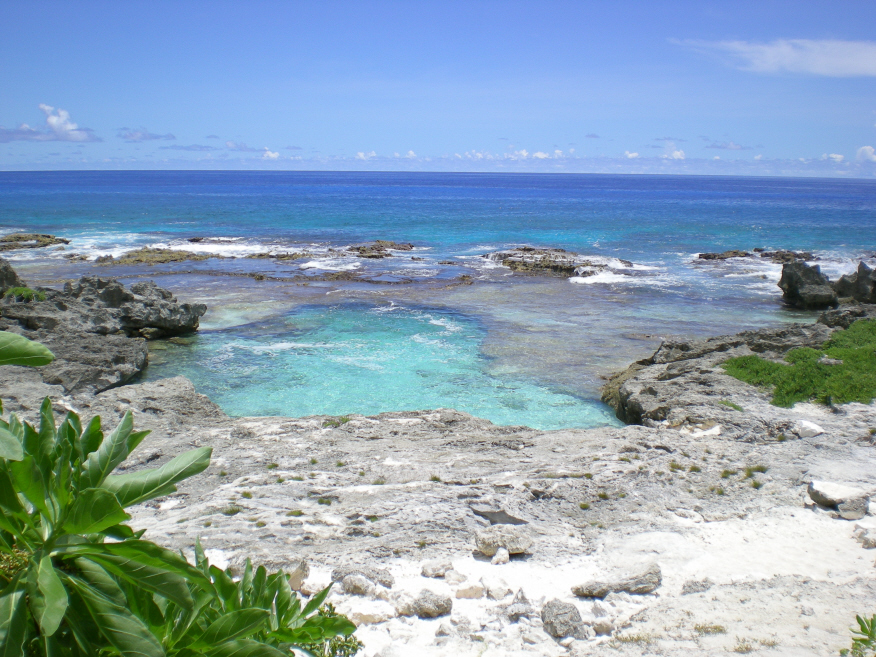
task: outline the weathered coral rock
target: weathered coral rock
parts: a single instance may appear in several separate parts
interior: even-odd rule
[[[27,234],[20,233],[16,234],[11,234],[0,237],[0,252],[22,249],[27,249],[40,248],[60,244],[69,244],[70,240],[46,234]]]
[[[589,633],[576,606],[571,603],[563,602],[557,599],[553,599],[546,603],[542,609],[541,614],[544,630],[550,635],[558,639],[569,637],[581,639],[589,638]]]
[[[856,520],[864,517],[868,511],[869,496],[864,490],[835,483],[820,481],[812,481],[808,486],[808,493],[811,499],[819,505],[836,509],[842,518],[850,520]]]
[[[804,309],[824,309],[838,305],[838,297],[827,276],[822,274],[818,265],[808,265],[804,262],[794,261],[783,265],[782,275],[778,285],[782,289],[784,301],[790,305]]]
[[[653,564],[644,571],[621,579],[610,581],[593,581],[572,587],[572,592],[579,597],[602,598],[613,592],[623,592],[635,594],[644,594],[651,593],[661,585],[662,579],[661,570],[657,564]]]
[[[525,552],[532,544],[532,540],[527,531],[521,527],[510,525],[493,525],[477,532],[475,537],[478,550],[487,556],[491,557],[497,553],[498,549],[504,548],[511,554],[519,554]]]
[[[334,582],[341,582],[349,575],[359,575],[374,583],[379,584],[387,588],[392,588],[394,583],[394,579],[388,570],[369,566],[346,566],[333,569],[330,579]]]
[[[839,297],[852,298],[856,301],[868,304],[872,304],[876,303],[876,272],[861,260],[855,273],[843,276],[833,284],[834,289]]]
[[[4,294],[9,289],[15,287],[22,287],[26,285],[24,283],[6,259],[0,258],[0,295]]]

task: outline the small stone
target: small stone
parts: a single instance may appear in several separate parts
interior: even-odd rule
[[[466,581],[466,576],[454,570],[448,570],[444,575],[444,579],[450,584],[459,584]]]
[[[333,582],[340,582],[348,575],[354,574],[362,576],[374,583],[379,584],[387,588],[393,588],[394,580],[388,570],[384,569],[366,566],[348,566],[334,569],[331,574],[331,578]]]
[[[824,429],[818,425],[810,421],[804,420],[799,420],[794,427],[794,432],[801,438],[808,438],[815,437],[824,433]]]
[[[657,564],[652,564],[648,569],[635,575],[615,581],[591,581],[572,588],[573,593],[579,597],[602,598],[612,592],[624,592],[636,594],[642,594],[651,593],[659,587],[662,581],[661,570]]]
[[[448,560],[433,560],[423,564],[421,572],[422,576],[432,578],[440,578],[445,577],[445,574],[453,568],[452,563]]]
[[[511,589],[504,580],[492,577],[488,577],[481,580],[485,588],[488,598],[495,600],[501,600],[511,593]]]
[[[566,648],[570,647],[573,642],[575,641],[575,637],[567,637],[558,641],[559,645],[560,645]]]
[[[452,609],[452,600],[449,596],[437,594],[427,590],[423,590],[411,604],[411,610],[417,617],[422,619],[435,618],[450,614]]]
[[[396,616],[395,610],[392,606],[385,602],[379,601],[369,601],[362,603],[358,603],[355,609],[348,614],[349,619],[357,626],[366,625],[372,625],[388,621]]]
[[[485,588],[479,583],[469,583],[461,586],[456,590],[455,595],[456,599],[478,599],[483,597]]]
[[[535,645],[541,641],[541,637],[536,634],[532,633],[523,634],[522,639],[523,642],[530,645]]]
[[[839,484],[820,481],[811,481],[808,486],[808,493],[811,499],[819,505],[836,509],[841,517],[850,520],[856,520],[864,517],[868,511],[869,497],[866,492],[860,489]]]
[[[525,529],[520,526],[510,525],[494,525],[478,531],[475,538],[478,550],[487,556],[491,557],[495,555],[499,548],[505,548],[511,554],[519,554],[525,552],[532,544],[532,540]]]
[[[599,620],[593,624],[592,628],[597,636],[607,636],[611,634],[614,629],[614,624],[609,620],[605,619],[603,620]]]
[[[713,582],[707,578],[698,581],[696,580],[690,580],[684,583],[680,594],[685,595],[703,592],[707,591],[713,586]]]
[[[542,608],[541,616],[545,632],[554,637],[560,639],[567,637],[580,638],[587,638],[587,631],[577,608],[573,604],[553,599]]]
[[[302,559],[296,563],[289,573],[288,578],[290,586],[294,591],[300,591],[304,582],[309,575],[310,571],[307,561]]]
[[[598,618],[608,616],[609,614],[608,610],[603,606],[597,602],[592,605],[591,610],[592,615]]]
[[[311,597],[319,593],[327,587],[329,583],[323,581],[307,580],[301,584],[300,592],[306,596]]]
[[[534,611],[522,589],[519,589],[511,604],[504,611],[503,616],[511,622],[518,622],[522,620],[526,621],[529,617],[534,615]]]
[[[508,563],[510,559],[510,555],[507,549],[503,547],[500,547],[492,558],[491,560],[491,564],[496,565],[503,565]]]
[[[442,622],[439,626],[435,633],[436,637],[451,636],[454,632],[453,628],[450,624]]]
[[[375,585],[367,578],[359,574],[349,574],[341,582],[341,588],[345,594],[367,596],[373,593],[375,589]]]

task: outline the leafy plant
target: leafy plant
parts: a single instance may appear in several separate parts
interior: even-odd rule
[[[858,628],[851,628],[852,638],[852,645],[850,654],[856,657],[873,657],[876,653],[876,613],[870,619],[857,615],[856,620],[858,624]]]
[[[37,655],[72,657],[107,655],[154,657],[210,655],[216,657],[271,657],[287,654],[292,645],[321,656],[352,655],[362,646],[351,635],[355,628],[347,619],[321,607],[329,591],[328,587],[302,607],[282,572],[268,576],[262,567],[254,572],[249,561],[240,582],[234,583],[229,572],[210,566],[197,544],[195,566],[178,554],[145,540],[127,525],[126,507],[175,492],[175,484],[209,467],[211,448],[197,448],[176,457],[163,466],[119,475],[111,474],[149,433],[134,432],[131,412],[126,413],[117,427],[105,437],[99,416],[84,426],[73,411],[57,426],[49,398],[42,403],[38,429],[11,413],[7,421],[0,420],[0,655],[14,657]],[[14,334],[0,332],[0,364],[39,365],[51,362],[53,355],[45,347]]]

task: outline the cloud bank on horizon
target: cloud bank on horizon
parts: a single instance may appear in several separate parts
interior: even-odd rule
[[[0,111],[0,169],[274,169],[678,173],[876,177],[876,45],[867,28],[876,23],[876,3],[811,0],[805,11],[779,0],[730,4],[709,0],[668,0],[658,6],[633,0],[609,4],[433,1],[403,5],[383,0],[367,5],[346,0],[332,4],[272,0],[246,7],[220,0],[209,9],[192,3],[135,2],[110,12],[102,1],[85,1],[74,16],[58,16],[38,3],[13,5],[0,28],[0,56],[17,64],[0,73],[5,95]]]

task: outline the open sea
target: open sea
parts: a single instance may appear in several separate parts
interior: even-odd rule
[[[37,249],[4,254],[31,285],[57,286],[83,275],[113,276],[127,283],[150,277],[185,301],[204,301],[210,308],[196,337],[151,342],[147,380],[183,374],[232,416],[332,414],[452,407],[501,423],[546,429],[617,424],[611,411],[598,400],[604,376],[652,353],[665,336],[710,336],[793,321],[813,321],[817,314],[786,309],[777,284],[782,267],[759,257],[706,262],[697,258],[698,253],[753,248],[807,250],[831,279],[853,270],[861,259],[876,266],[876,181],[862,180],[611,175],[249,172],[0,172],[0,233],[41,232],[72,240],[63,250]],[[518,275],[482,255],[519,245],[558,247],[590,256],[608,267],[591,277],[551,277]],[[184,250],[221,257],[159,265],[102,265],[94,260],[145,246]],[[383,259],[358,259],[346,247],[378,239],[414,244],[414,248]],[[295,253],[295,260],[246,256]]]

